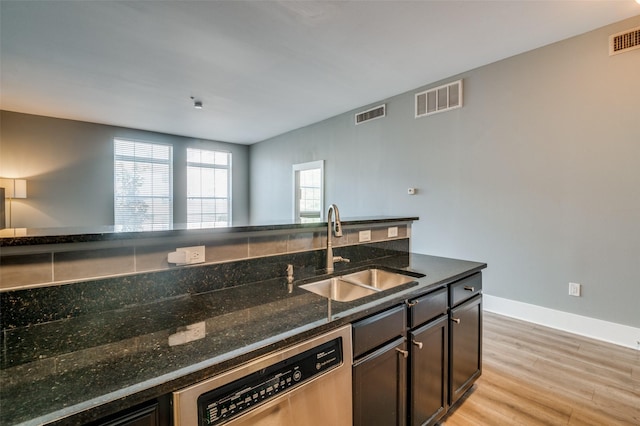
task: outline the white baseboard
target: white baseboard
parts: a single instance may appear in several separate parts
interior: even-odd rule
[[[640,350],[640,328],[633,327],[560,311],[512,300],[484,294],[483,299],[483,310],[538,324],[576,334],[634,349]]]

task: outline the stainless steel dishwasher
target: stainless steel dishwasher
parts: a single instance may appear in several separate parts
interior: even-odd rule
[[[351,326],[349,325],[281,351],[262,357],[229,371],[173,393],[174,425],[179,426],[230,425],[275,426],[352,425],[352,380],[351,371],[352,357]]]

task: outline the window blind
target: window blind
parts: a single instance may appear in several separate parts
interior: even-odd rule
[[[231,193],[230,189],[231,181],[230,177],[231,167],[231,153],[226,152],[187,148],[187,222],[190,227],[223,227],[231,225]]]
[[[173,220],[172,167],[172,146],[161,144],[119,139],[114,139],[114,219],[115,225],[129,231],[162,230],[171,228]]]

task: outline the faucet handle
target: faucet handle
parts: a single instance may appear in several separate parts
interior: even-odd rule
[[[294,272],[294,268],[292,264],[288,264],[287,267],[287,283],[288,293],[292,293],[293,291],[293,284],[294,278],[293,274]]]
[[[342,230],[340,222],[339,223],[337,218],[336,221],[334,224],[334,235],[337,237],[342,237]]]
[[[350,261],[350,259],[346,258],[341,257],[343,256],[334,256],[333,259],[334,262],[340,262],[349,263]]]
[[[294,272],[294,268],[292,264],[288,264],[287,267],[287,280],[289,283],[293,282],[294,278],[293,276]]]

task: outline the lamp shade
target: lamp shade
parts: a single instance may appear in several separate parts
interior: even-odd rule
[[[27,181],[24,179],[20,179],[0,178],[0,187],[5,188],[5,198],[27,198]]]
[[[14,182],[14,198],[27,198],[27,181],[24,179],[15,179]]]

